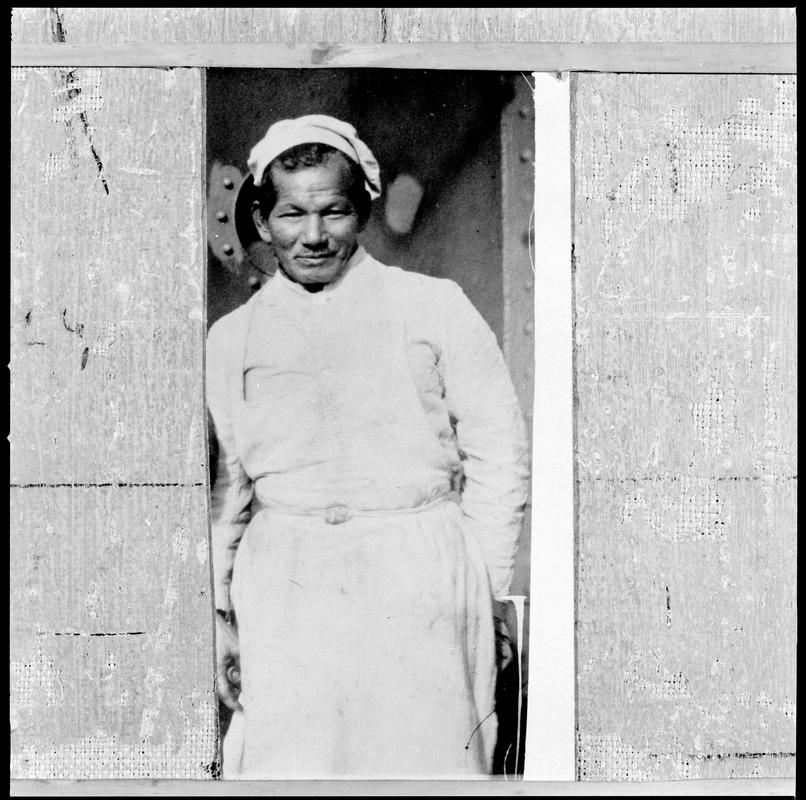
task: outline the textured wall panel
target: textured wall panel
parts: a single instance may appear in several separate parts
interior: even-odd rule
[[[653,41],[662,42],[795,42],[795,8],[392,8],[384,10],[389,41],[483,41],[630,42]]]
[[[796,482],[796,165],[795,80],[789,76],[588,76],[576,77],[575,225],[579,507],[578,658],[579,775],[586,780],[794,775]]]
[[[212,689],[212,617],[209,583],[205,488],[163,487],[45,488],[12,489],[11,544],[15,565],[11,596],[11,685],[12,775],[23,778],[212,777],[216,755],[216,709]]]
[[[84,8],[62,7],[57,9],[39,8],[16,8],[12,17],[12,40],[17,43],[48,41],[58,19],[69,42],[362,42],[495,41],[618,42],[795,42],[795,8],[349,8]]]
[[[202,205],[200,172],[202,111],[199,74],[187,70],[19,69],[12,70],[12,276],[12,384],[11,401],[12,481],[19,484],[109,481],[142,482],[201,481],[204,473],[204,438],[199,369],[202,361],[204,274],[199,268]]]
[[[48,41],[57,19],[67,41],[73,43],[106,42],[344,42],[381,41],[382,9],[300,8],[84,8],[62,7],[57,9],[41,8],[17,8],[12,17],[12,40],[17,43]]]
[[[18,69],[12,70],[11,551],[14,568],[11,595],[12,776],[32,778],[210,777],[215,768],[216,734],[207,520],[202,372],[203,348],[202,109],[201,73],[189,70],[112,70]]]

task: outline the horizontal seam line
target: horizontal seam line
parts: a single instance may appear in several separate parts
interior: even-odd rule
[[[94,637],[117,636],[124,636],[145,635],[147,631],[133,631],[111,632],[70,632],[42,631],[37,634],[40,636],[55,636]]]
[[[785,475],[777,476],[773,475],[755,476],[704,476],[685,475],[679,476],[673,475],[665,476],[658,476],[621,477],[599,476],[590,476],[577,478],[578,483],[590,481],[629,482],[674,481],[686,480],[695,481],[747,481],[762,480],[782,481],[797,480],[799,475]]]
[[[205,482],[169,482],[159,483],[155,482],[147,483],[123,482],[102,482],[94,483],[72,482],[64,483],[11,483],[9,488],[86,488],[131,487],[201,487],[205,486]]]

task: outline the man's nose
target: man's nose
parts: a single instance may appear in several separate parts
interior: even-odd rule
[[[325,234],[323,222],[320,216],[315,214],[307,217],[303,233],[303,244],[311,246],[324,243]]]

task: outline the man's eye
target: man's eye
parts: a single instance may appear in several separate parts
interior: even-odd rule
[[[346,210],[337,208],[335,209],[329,209],[324,212],[324,216],[337,216],[339,217],[344,216],[348,213]]]

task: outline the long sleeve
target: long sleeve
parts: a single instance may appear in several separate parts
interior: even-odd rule
[[[211,416],[218,444],[218,458],[214,484],[211,489],[211,522],[215,607],[226,612],[231,608],[229,590],[236,550],[250,519],[250,505],[253,494],[253,486],[237,457],[234,437],[232,400],[233,394],[233,366],[240,363],[237,352],[240,338],[237,334],[239,328],[237,312],[214,323],[208,334],[206,357],[206,384],[208,409]]]
[[[442,309],[443,333],[439,362],[448,410],[454,419],[458,446],[463,463],[464,477],[461,507],[483,550],[494,597],[501,597],[509,592],[528,490],[529,469],[527,444],[523,417],[508,370],[494,334],[480,314],[456,284],[445,281],[446,303]]]

